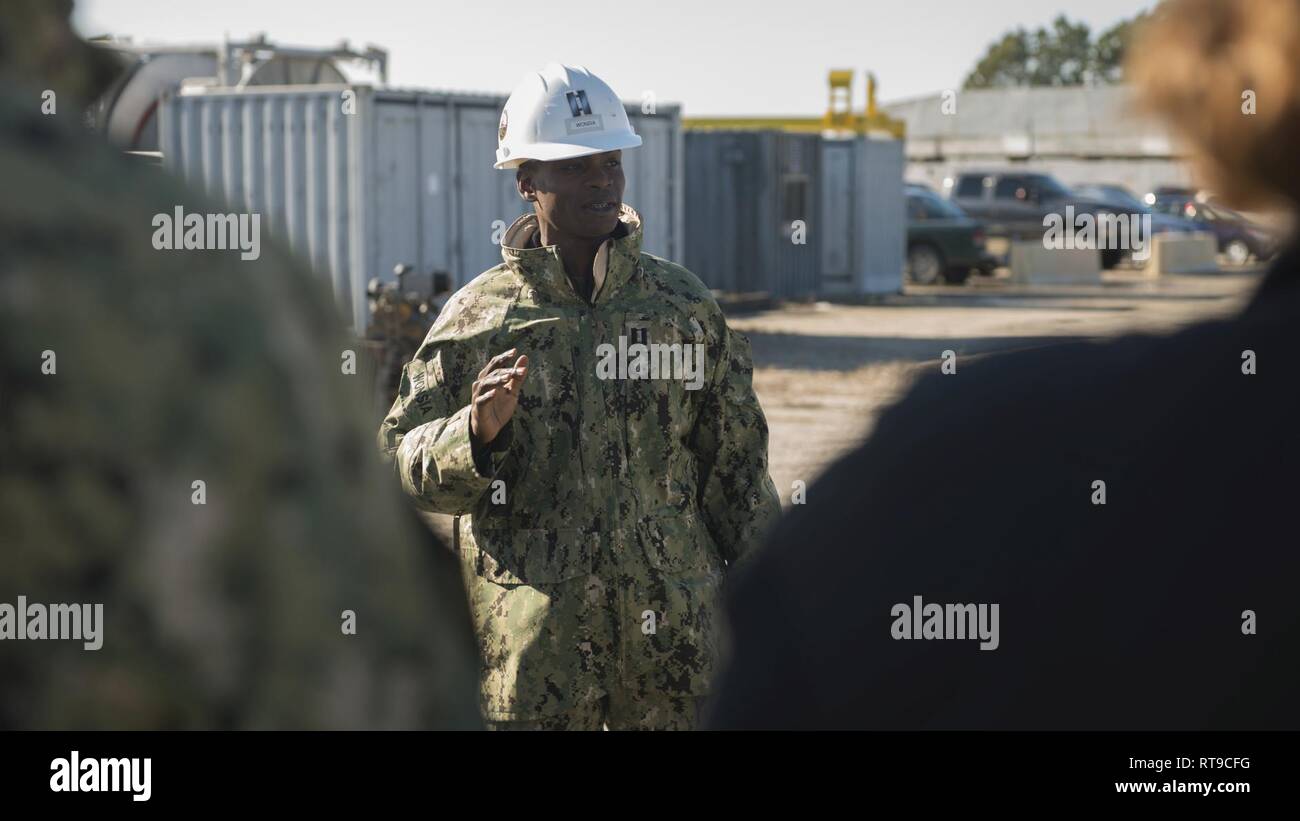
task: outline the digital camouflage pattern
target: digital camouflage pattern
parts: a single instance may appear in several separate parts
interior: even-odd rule
[[[358,346],[344,337],[332,300],[310,273],[265,241],[259,261],[240,261],[238,252],[153,250],[151,217],[182,204],[187,212],[225,211],[195,198],[160,170],[132,163],[84,131],[72,95],[39,72],[39,61],[16,65],[0,53],[8,83],[0,100],[0,357],[0,602],[103,603],[102,649],[88,652],[79,641],[0,641],[0,728],[464,728],[481,726],[476,700],[477,661],[468,606],[456,561],[417,521],[372,452],[361,377],[342,373],[342,353]],[[18,0],[0,21],[0,44],[17,42],[39,5]],[[48,86],[59,92],[59,116],[42,116],[40,91]],[[342,611],[355,611],[356,635],[343,635]],[[193,504],[194,480],[206,482],[206,505]],[[41,372],[46,350],[54,352],[55,373]]]
[[[753,548],[781,510],[767,467],[767,424],[751,387],[752,363],[748,340],[728,328],[719,307],[705,286],[685,268],[641,251],[641,219],[625,205],[615,236],[605,242],[596,258],[594,295],[590,304],[574,291],[555,247],[535,247],[536,218],[530,214],[514,222],[502,242],[503,263],[480,275],[452,297],[404,374],[398,396],[378,435],[381,447],[392,457],[405,490],[424,510],[456,515],[455,531],[484,662],[480,699],[490,721],[532,721],[569,713],[604,695],[684,698],[706,694],[718,652],[719,622],[715,603],[725,568]],[[512,348],[528,356],[528,371],[514,416],[477,467],[468,434],[472,381],[491,357]],[[682,380],[599,379],[597,345],[618,345],[620,335],[653,343],[705,345],[703,386],[690,391]]]

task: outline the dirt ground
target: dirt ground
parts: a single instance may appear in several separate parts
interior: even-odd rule
[[[982,277],[965,286],[914,287],[870,305],[816,303],[787,305],[778,309],[729,317],[730,324],[751,338],[756,366],[754,383],[770,427],[770,470],[784,504],[788,505],[794,480],[810,483],[837,458],[867,437],[881,411],[900,399],[921,368],[937,368],[944,349],[956,351],[959,367],[964,357],[989,355],[1073,339],[1106,337],[1130,332],[1169,333],[1189,323],[1238,311],[1260,279],[1259,270],[1209,276],[1168,276],[1152,281],[1133,274],[1108,273],[1100,286],[1025,286]],[[427,520],[444,538],[450,538],[450,517],[430,515]]]
[[[1168,276],[1156,282],[1109,272],[1101,286],[1051,287],[1014,286],[998,280],[978,280],[966,287],[909,287],[906,294],[872,305],[813,304],[792,306],[728,320],[751,339],[756,363],[755,388],[769,421],[771,474],[786,505],[795,479],[810,483],[832,462],[867,436],[882,410],[899,399],[922,368],[939,368],[942,351],[952,349],[960,362],[966,355],[986,355],[1080,338],[1099,338],[1131,332],[1169,333],[1188,323],[1237,311],[1259,281],[1258,271],[1210,276]]]

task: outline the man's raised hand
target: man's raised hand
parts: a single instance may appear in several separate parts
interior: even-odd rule
[[[516,407],[520,390],[527,373],[528,356],[522,355],[515,359],[516,349],[512,348],[492,358],[480,372],[472,387],[470,426],[470,434],[480,446],[490,444],[512,417]]]

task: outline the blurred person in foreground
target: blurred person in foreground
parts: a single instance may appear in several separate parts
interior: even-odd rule
[[[1201,323],[1169,337],[1136,335],[1098,344],[1070,344],[958,364],[953,375],[930,374],[882,418],[868,442],[827,471],[739,577],[728,606],[737,646],[710,708],[714,728],[927,728],[1178,729],[1300,728],[1300,612],[1295,595],[1300,559],[1294,544],[1295,470],[1300,461],[1300,366],[1294,354],[1300,322],[1300,255],[1294,245],[1278,259],[1247,308],[1235,319]],[[1175,0],[1161,7],[1132,51],[1131,76],[1146,102],[1188,140],[1215,188],[1239,206],[1300,202],[1300,0]],[[953,605],[998,605],[997,622]],[[1243,91],[1256,91],[1259,114],[1243,114]]]
[[[276,248],[264,247],[257,261],[242,261],[238,251],[159,251],[152,244],[154,214],[224,212],[226,207],[200,200],[163,173],[129,161],[80,127],[79,113],[109,79],[99,54],[77,38],[68,25],[69,2],[7,0],[0,22],[0,334],[0,529],[6,542],[0,567],[0,729],[472,728],[481,726],[475,703],[477,660],[466,601],[455,560],[409,513],[369,448],[363,389],[339,364],[349,348],[330,298],[311,274]],[[103,606],[94,641],[53,640],[56,608],[77,604]],[[90,624],[71,622],[65,608],[61,626],[89,632]],[[42,111],[51,90],[57,113]]]

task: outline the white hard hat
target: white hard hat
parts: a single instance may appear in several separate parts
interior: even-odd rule
[[[633,130],[622,102],[607,84],[584,68],[550,63],[541,72],[531,74],[515,88],[505,104],[500,120],[495,169],[513,169],[528,160],[548,161],[580,157],[614,150],[639,147],[643,141]]]

